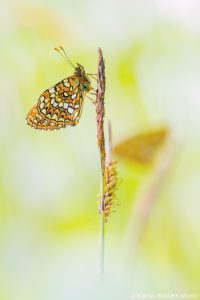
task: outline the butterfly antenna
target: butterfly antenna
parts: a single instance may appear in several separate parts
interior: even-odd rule
[[[54,48],[55,51],[59,52],[60,56],[61,55],[74,69],[75,67],[71,61],[66,54],[63,48],[61,46],[59,50],[59,48]],[[61,51],[62,49],[63,51],[63,52]],[[64,52],[64,54],[62,53]]]
[[[66,52],[62,46],[58,47],[62,50],[65,56],[73,67],[75,68],[74,64],[72,62],[68,56],[67,56]]]

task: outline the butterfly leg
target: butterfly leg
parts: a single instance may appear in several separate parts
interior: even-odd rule
[[[96,90],[92,86],[90,90],[93,91],[93,92],[89,92],[90,95],[94,95],[94,96],[97,96],[97,93]],[[92,101],[93,104],[96,104],[96,101],[91,98],[90,97],[86,95]],[[94,92],[94,93],[93,93]]]
[[[91,98],[87,95],[85,96],[90,100],[91,100],[94,105],[96,104],[96,100],[95,100]],[[94,95],[95,95],[95,94],[94,93]]]
[[[87,73],[87,75],[88,75],[96,81],[97,81],[97,74],[93,74]]]

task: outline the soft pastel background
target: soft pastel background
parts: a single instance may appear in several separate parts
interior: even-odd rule
[[[0,20],[0,92],[0,293],[0,300],[14,300],[115,299],[126,300],[159,293],[166,299],[170,299],[169,293],[178,293],[178,299],[182,299],[183,293],[188,293],[191,299],[200,299],[200,18],[200,2],[196,0],[91,0],[11,1],[1,1]],[[170,129],[171,135],[167,146],[157,152],[153,161],[145,165],[117,155],[120,181],[117,200],[120,204],[106,226],[106,251],[104,291],[99,287],[99,251],[98,246],[99,224],[96,199],[99,185],[99,161],[96,138],[95,110],[90,101],[85,101],[83,114],[78,127],[52,132],[40,132],[26,126],[25,119],[27,112],[36,101],[43,90],[72,73],[72,68],[52,49],[60,44],[64,46],[72,61],[82,63],[88,72],[97,72],[97,46],[102,47],[106,63],[106,112],[112,123],[114,145],[139,133],[164,126]],[[151,207],[149,214],[141,213],[141,207],[149,203]]]

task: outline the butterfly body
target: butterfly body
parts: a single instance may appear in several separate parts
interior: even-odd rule
[[[26,118],[27,124],[36,129],[49,130],[64,128],[68,126],[74,126],[78,123],[81,116],[82,109],[85,95],[92,89],[90,80],[83,67],[78,63],[74,73],[74,74],[64,79],[50,88],[44,91],[39,98],[38,102],[33,107],[28,114]]]

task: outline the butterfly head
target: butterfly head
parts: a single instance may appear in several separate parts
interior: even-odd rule
[[[81,89],[87,93],[88,92],[91,90],[91,82],[89,77],[85,71],[84,67],[78,63],[77,62],[77,67],[75,67],[75,74],[79,79],[79,81]]]
[[[59,52],[64,59],[75,69],[74,75],[78,78],[79,83],[82,90],[82,92],[88,93],[92,88],[91,87],[91,83],[90,79],[88,75],[91,75],[87,73],[86,73],[84,68],[81,64],[77,63],[77,66],[74,66],[74,65],[69,58],[66,53],[63,47],[61,45],[59,48],[55,48],[55,50]]]
[[[81,64],[77,63],[77,67],[75,67],[75,72],[76,72],[80,75],[85,75],[85,70],[83,66]]]

